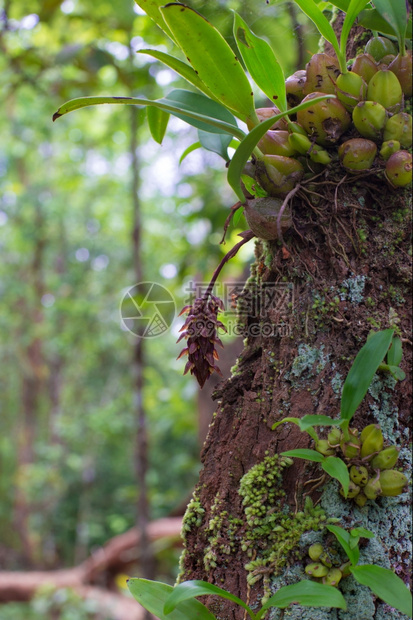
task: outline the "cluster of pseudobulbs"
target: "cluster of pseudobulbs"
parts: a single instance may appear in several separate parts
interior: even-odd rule
[[[308,63],[305,70],[299,70],[286,80],[287,99],[290,107],[323,95],[336,95],[330,99],[325,99],[297,113],[295,119],[285,118],[278,120],[257,145],[264,156],[256,160],[253,175],[269,196],[282,199],[298,184],[306,173],[318,174],[323,167],[338,161],[346,172],[353,173],[371,169],[384,170],[385,177],[392,188],[404,187],[412,181],[412,155],[408,150],[412,144],[412,115],[405,111],[406,104],[410,105],[412,93],[412,57],[410,52],[398,54],[392,42],[382,37],[375,37],[368,42],[363,54],[356,56],[348,73],[341,73],[336,57],[323,53],[315,54]],[[280,112],[276,107],[258,108],[257,115],[261,122]],[[265,202],[261,205],[265,212]],[[286,220],[285,228],[289,227]]]

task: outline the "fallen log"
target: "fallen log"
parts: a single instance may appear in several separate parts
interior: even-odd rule
[[[104,610],[106,617],[110,617],[114,620],[143,620],[142,608],[134,601],[123,595],[90,585],[96,580],[98,575],[114,566],[127,565],[137,560],[139,556],[139,544],[140,534],[135,527],[126,532],[111,539],[102,547],[96,551],[86,560],[79,565],[72,568],[49,571],[0,571],[0,603],[30,601],[39,589],[46,586],[51,586],[56,589],[70,588],[83,599],[93,599],[99,611]],[[171,544],[180,544],[180,533],[182,521],[182,517],[171,517],[152,521],[148,526],[148,537],[151,542],[165,538],[171,538]]]

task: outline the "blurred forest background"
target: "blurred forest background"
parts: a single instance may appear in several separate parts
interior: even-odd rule
[[[2,309],[0,320],[0,567],[2,571],[55,570],[80,564],[109,540],[132,529],[137,522],[138,485],[136,462],[139,397],[136,385],[136,337],[121,328],[119,310],[122,295],[138,280],[157,282],[169,289],[175,298],[178,312],[186,302],[188,282],[207,280],[246,222],[230,229],[226,247],[219,245],[225,219],[236,198],[225,184],[225,165],[217,155],[199,150],[191,152],[180,165],[179,157],[197,138],[196,130],[173,118],[161,147],[152,140],[145,122],[146,109],[105,106],[83,110],[52,123],[52,114],[66,99],[103,94],[157,98],[175,87],[187,86],[173,72],[137,50],[148,46],[176,54],[171,43],[131,0],[7,0],[0,4],[0,79],[2,98],[0,121],[0,290]],[[182,376],[184,362],[175,359],[180,349],[175,343],[183,321],[176,319],[167,334],[143,341],[143,405],[148,431],[148,466],[146,478],[150,520],[182,515],[198,476],[200,451],[212,410],[208,389],[199,395],[194,379]],[[289,3],[228,0],[192,1],[186,3],[203,13],[232,42],[232,9],[237,10],[257,34],[268,38],[288,75],[303,67],[319,43],[315,31]],[[97,619],[93,605],[69,589],[53,594],[46,588],[31,601],[0,604],[0,620]],[[178,569],[179,548],[174,537],[155,542],[156,578],[173,583]],[[254,251],[250,243],[226,269],[225,279],[246,279]],[[229,350],[222,365],[226,375],[236,358],[237,346],[228,335],[222,337]],[[103,584],[126,594],[124,574],[119,572]],[[137,562],[128,574],[146,576]],[[268,105],[262,96],[257,105]]]

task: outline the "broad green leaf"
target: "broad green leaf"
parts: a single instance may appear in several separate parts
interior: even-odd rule
[[[348,7],[350,3],[350,0],[331,0],[330,3],[338,8],[345,13],[347,12]]]
[[[263,136],[271,127],[276,121],[285,116],[286,112],[281,113],[271,117],[253,128],[243,140],[234,155],[228,169],[227,179],[229,184],[232,188],[241,202],[245,203],[245,198],[242,192],[240,181],[245,165],[259,141]],[[288,112],[288,114],[294,114],[299,111],[308,108],[316,102],[333,97],[330,95],[323,95],[292,108]]]
[[[172,617],[173,610],[183,602],[193,599],[198,596],[207,595],[217,595],[236,603],[245,609],[253,620],[255,619],[255,616],[250,608],[240,599],[234,595],[219,587],[204,581],[196,580],[192,580],[183,582],[177,585],[173,590],[165,603],[163,611],[168,617]]]
[[[328,456],[322,461],[321,465],[324,471],[332,477],[339,481],[343,488],[344,496],[347,497],[349,486],[350,481],[348,469],[346,465],[343,460],[337,457],[332,456]]]
[[[161,144],[165,134],[169,119],[170,114],[158,108],[157,108],[151,106],[147,108],[147,118],[150,131],[152,137],[157,143]]]
[[[267,609],[271,607],[275,607],[283,609],[294,603],[305,606],[314,607],[334,607],[346,610],[346,603],[343,596],[340,591],[332,586],[326,585],[309,580],[305,580],[294,584],[282,587],[265,603],[256,616],[257,620],[260,620]]]
[[[376,9],[366,9],[359,14],[358,23],[364,27],[374,31],[389,35],[396,36],[396,33],[392,27],[383,19]],[[407,24],[406,36],[411,39],[412,25],[412,17],[410,14]]]
[[[334,49],[339,60],[341,56],[339,45],[333,29],[329,22],[317,5],[311,0],[295,0],[296,4],[298,4],[302,10],[316,25],[320,33],[326,40],[330,42]]]
[[[147,49],[143,49],[136,52],[138,53],[150,55],[160,61],[173,70],[190,83],[192,84],[202,92],[213,99],[215,98],[199,77],[192,67],[186,63],[166,53],[157,50]]]
[[[135,2],[158,26],[175,42],[174,36],[165,21],[159,9],[165,5],[165,0],[135,0]]]
[[[346,53],[346,45],[349,33],[354,22],[357,17],[360,13],[368,4],[365,0],[351,0],[347,10],[344,22],[342,28],[340,39],[340,50],[345,59]]]
[[[374,594],[388,604],[411,618],[412,616],[412,597],[410,592],[404,583],[393,571],[374,565],[362,565],[349,568],[354,577],[360,584],[368,586]]]
[[[404,50],[404,44],[407,22],[407,9],[405,0],[373,0],[373,3],[376,9],[384,20],[393,28],[397,36],[400,50]]]
[[[352,565],[354,566],[358,563],[360,554],[358,546],[354,548],[351,548],[350,543],[350,534],[345,530],[339,526],[333,525],[326,525],[327,529],[334,534],[347,555]]]
[[[255,35],[241,17],[236,13],[234,13],[234,35],[241,55],[248,71],[256,84],[281,111],[287,111],[287,106],[285,79],[284,73],[270,45],[263,39]]]
[[[171,594],[175,589],[171,586],[165,583],[136,578],[127,580],[128,588],[135,599],[147,610],[161,620],[216,620],[215,616],[201,603],[194,599],[190,601],[184,601],[176,607],[176,609],[167,615],[164,612],[164,607]]]
[[[218,30],[196,11],[182,4],[170,3],[161,9],[163,17],[171,30],[179,46],[190,64],[211,93],[225,106],[230,109],[243,121],[250,119],[257,123],[253,95],[249,81],[239,61],[232,50]]]
[[[182,154],[179,161],[179,164],[181,164],[188,155],[192,152],[200,148],[202,148],[202,146],[200,142],[196,142],[186,148]]]
[[[219,155],[227,162],[229,161],[228,151],[227,150],[229,146],[232,141],[232,136],[225,134],[216,134],[200,130],[198,130],[198,134],[200,142],[203,148]]]
[[[392,366],[398,366],[402,359],[402,343],[400,337],[397,336],[392,339],[390,348],[387,354],[387,363]]]
[[[326,458],[318,452],[314,450],[301,448],[280,453],[283,456],[294,457],[316,462],[322,463]]]
[[[118,104],[144,106],[155,106],[184,120],[188,123],[200,129],[206,130],[218,133],[228,133],[241,139],[245,137],[245,133],[232,123],[218,119],[226,114],[230,114],[225,108],[216,102],[202,95],[188,91],[179,91],[186,94],[180,94],[178,89],[169,93],[168,97],[157,100],[149,100],[141,98],[125,97],[86,97],[74,99],[67,102],[62,106],[58,110],[53,116],[54,121],[63,115],[82,108],[95,105],[108,104]],[[219,114],[218,118],[199,113],[200,107],[202,111],[208,109],[213,113],[217,112]],[[220,107],[213,110],[210,104]],[[199,99],[195,98],[202,98],[203,102]],[[190,106],[195,105],[195,109]]]
[[[389,371],[397,381],[403,381],[406,377],[406,375],[404,371],[398,366],[393,366],[389,365],[388,367]]]
[[[365,396],[373,378],[389,347],[394,333],[394,329],[389,329],[377,332],[367,339],[366,343],[358,353],[345,381],[342,392],[341,405],[341,418],[348,421],[352,418],[356,410]]]
[[[333,419],[328,416],[318,414],[314,415],[306,415],[301,418],[299,425],[301,430],[303,431],[307,430],[308,427],[313,426],[338,426],[340,423],[340,419]]]
[[[183,111],[185,111],[183,115],[175,114],[183,120],[189,122],[185,117],[185,112],[189,111],[209,117],[221,120],[230,125],[230,136],[234,135],[233,130],[234,128],[239,131],[235,117],[224,106],[217,102],[202,94],[180,89],[174,89],[164,98],[158,101],[178,106]],[[196,122],[193,119],[192,124],[199,129],[214,133],[224,133],[218,128],[209,126],[204,122]],[[228,131],[226,131],[224,135],[228,135]]]

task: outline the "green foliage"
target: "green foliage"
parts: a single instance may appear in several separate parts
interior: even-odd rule
[[[216,595],[233,602],[244,608],[252,620],[260,620],[268,609],[275,607],[283,609],[295,603],[311,607],[332,607],[346,609],[346,604],[340,592],[330,586],[308,581],[304,581],[291,585],[283,587],[262,606],[260,610],[256,613],[245,603],[237,597],[219,587],[207,582],[196,580],[183,582],[174,588],[158,582],[152,582],[142,579],[130,579],[127,584],[131,592],[138,602],[162,620],[169,618],[179,620],[193,620],[197,617],[201,620],[216,619],[211,613],[194,598],[203,595]]]
[[[358,545],[360,538],[364,537],[371,538],[375,535],[372,532],[362,527],[352,529],[349,532],[338,526],[334,525],[326,525],[327,529],[334,534],[351,562],[349,569],[351,573],[360,584],[368,586],[375,595],[391,606],[412,618],[412,597],[409,590],[401,579],[391,570],[375,565],[358,565],[360,553]]]

